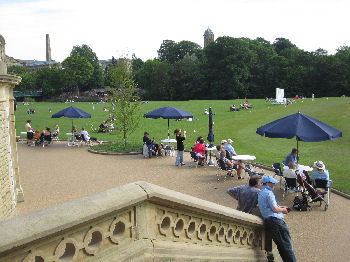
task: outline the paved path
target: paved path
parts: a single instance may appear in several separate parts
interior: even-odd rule
[[[75,148],[68,148],[65,143],[56,143],[45,148],[37,147],[29,147],[23,144],[18,144],[20,173],[21,184],[24,191],[25,202],[18,204],[18,215],[24,214],[88,195],[97,193],[114,187],[141,180],[230,207],[235,208],[237,203],[225,193],[228,188],[241,184],[247,184],[247,179],[220,181],[216,180],[216,168],[210,167],[188,168],[187,165],[180,168],[174,166],[175,157],[143,159],[141,155],[132,156],[98,155],[87,152],[87,147]],[[349,261],[350,253],[350,229],[350,201],[332,193],[330,209],[326,212],[315,206],[311,212],[300,212],[294,211],[287,215],[285,220],[289,226],[294,244],[298,261]],[[286,204],[290,206],[294,195],[289,195],[286,200]],[[281,199],[281,190],[276,188],[275,192],[279,200]],[[185,160],[189,161],[189,154],[185,154]]]

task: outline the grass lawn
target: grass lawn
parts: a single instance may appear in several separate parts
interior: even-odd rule
[[[234,140],[233,145],[238,154],[249,154],[257,156],[257,162],[270,165],[275,162],[281,162],[296,144],[296,139],[274,139],[262,137],[256,134],[256,128],[272,121],[300,111],[324,122],[342,131],[343,137],[334,141],[316,142],[308,143],[299,141],[299,151],[300,163],[310,165],[317,160],[324,161],[336,188],[350,194],[350,180],[347,173],[350,168],[350,161],[346,160],[350,153],[350,98],[318,98],[313,102],[309,99],[300,100],[296,103],[285,108],[283,105],[273,105],[261,99],[250,99],[249,103],[254,105],[254,109],[235,112],[229,112],[229,106],[233,104],[237,105],[244,100],[227,100],[170,101],[157,101],[142,105],[141,110],[142,114],[157,108],[168,106],[178,107],[192,113],[197,120],[193,121],[180,121],[170,120],[170,126],[171,136],[174,137],[173,131],[176,127],[187,131],[187,138],[185,142],[185,149],[190,149],[197,137],[201,135],[206,138],[208,134],[208,117],[204,113],[205,108],[212,107],[214,114],[214,124],[215,144],[219,144],[222,139],[230,138]],[[94,104],[94,110],[92,103],[74,103],[73,104],[38,102],[26,107],[19,102],[16,114],[16,124],[17,134],[25,130],[24,125],[28,119],[32,119],[32,128],[37,129],[43,129],[48,125],[52,130],[57,123],[60,127],[60,138],[65,138],[65,133],[71,131],[72,119],[66,118],[52,119],[51,115],[69,106],[75,106],[91,114],[92,119],[74,119],[74,124],[80,129],[85,125],[91,136],[95,136],[100,140],[123,141],[118,131],[104,134],[92,132],[91,125],[97,128],[102,121],[107,119],[109,112],[103,112],[103,106],[109,108],[109,104]],[[143,131],[148,131],[151,137],[158,141],[167,137],[167,119],[150,119],[142,118],[138,129],[129,137],[128,141],[142,144]],[[31,107],[37,112],[33,115],[27,115],[26,110]],[[53,112],[47,111],[50,106]]]

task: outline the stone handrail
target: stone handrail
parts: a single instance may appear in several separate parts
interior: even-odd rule
[[[272,243],[266,243],[265,234],[262,220],[258,217],[222,206],[145,182],[141,181],[114,188],[98,194],[89,196],[29,214],[0,222],[0,262],[107,261],[203,261],[268,261],[268,256],[265,247]]]

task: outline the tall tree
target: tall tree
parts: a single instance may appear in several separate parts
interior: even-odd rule
[[[177,60],[176,47],[176,42],[172,40],[163,40],[163,41],[158,51],[158,57],[160,61],[165,62],[173,63],[174,62]]]
[[[212,44],[207,46],[204,51],[207,61],[204,68],[206,72],[203,73],[207,79],[207,85],[205,90],[203,90],[203,94],[208,98],[215,99],[232,99],[238,97],[245,97],[249,92],[247,88],[248,87],[247,82],[250,76],[250,71],[249,69],[251,65],[256,59],[256,54],[250,50],[249,43],[246,39],[242,39],[229,37],[220,37]]]
[[[291,41],[285,38],[276,38],[273,44],[274,48],[278,55],[279,54],[285,49],[289,48],[296,47]]]
[[[103,79],[102,70],[99,64],[98,58],[97,56],[89,46],[85,44],[81,45],[83,46],[74,46],[71,52],[70,56],[72,56],[79,55],[86,58],[90,63],[93,67],[93,75],[85,85],[86,86],[82,87],[84,90],[88,90],[94,88],[99,88],[103,87]]]
[[[35,83],[37,88],[42,90],[43,97],[46,98],[51,98],[51,97],[60,93],[64,90],[65,86],[65,79],[63,70],[62,70],[57,66],[59,65],[53,65],[52,67],[48,68],[43,68],[37,71],[36,74],[37,75]]]
[[[66,58],[62,63],[63,68],[67,81],[67,82],[72,88],[77,90],[78,93],[86,84],[90,79],[93,74],[94,70],[93,66],[91,64],[88,60],[88,59],[82,56],[78,55],[74,55]]]
[[[135,72],[135,78],[140,88],[143,92],[143,98],[149,100],[170,100],[170,74],[171,66],[168,62],[163,62],[157,59],[153,60],[149,60],[145,62],[141,69]]]

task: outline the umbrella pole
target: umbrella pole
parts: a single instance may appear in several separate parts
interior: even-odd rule
[[[169,122],[170,119],[168,119],[168,139],[170,139],[170,135]]]
[[[297,137],[296,136],[297,144],[297,160],[299,163],[299,155],[298,142],[299,141]]]
[[[73,118],[72,120],[72,145],[74,145],[74,136],[73,125],[74,127],[73,122]]]

